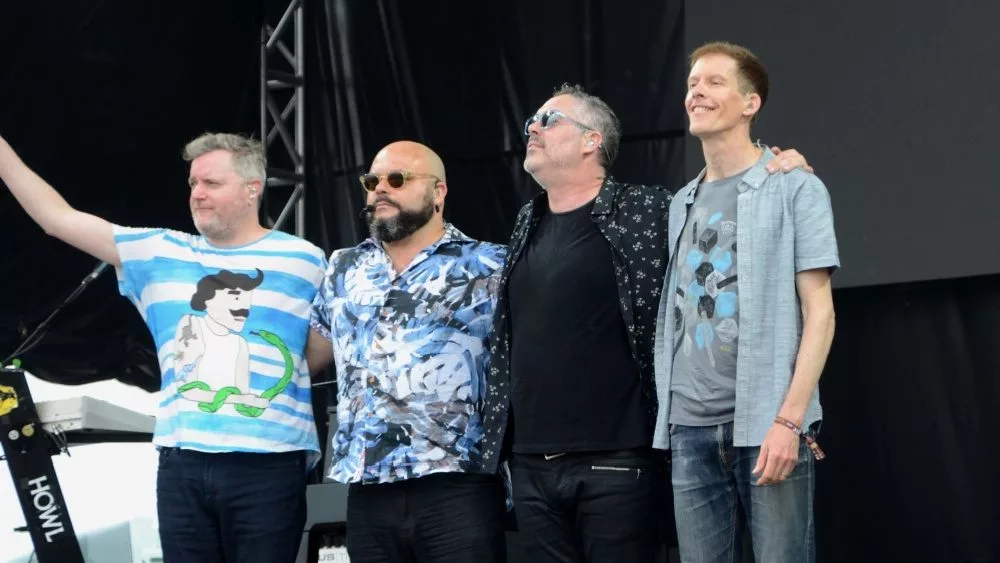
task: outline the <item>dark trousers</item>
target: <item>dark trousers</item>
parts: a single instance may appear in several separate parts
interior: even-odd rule
[[[304,452],[258,454],[248,453],[208,453],[164,447],[160,450],[157,480],[157,510],[164,563],[294,563],[302,538],[306,515],[306,477]]]
[[[611,452],[567,453],[556,457],[530,454],[513,454],[509,463],[520,544],[527,561],[568,563],[617,561],[633,563],[654,562],[661,552],[663,540],[662,514],[670,508],[665,502],[666,478],[664,457],[647,448]]]
[[[404,562],[449,563],[506,563],[506,550],[504,524],[505,496],[502,482],[497,476],[457,473],[443,473],[391,483],[377,484],[352,484],[349,488],[347,514],[347,548],[351,563],[400,563]]]

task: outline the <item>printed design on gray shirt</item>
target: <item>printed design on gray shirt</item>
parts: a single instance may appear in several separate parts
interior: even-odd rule
[[[680,256],[677,293],[679,298],[675,310],[675,328],[677,332],[679,352],[689,356],[696,351],[707,359],[709,365],[716,369],[716,352],[734,356],[738,332],[738,303],[736,261],[736,228],[735,217],[726,217],[723,211],[710,206],[695,203],[683,236],[690,238],[680,246],[687,251]]]

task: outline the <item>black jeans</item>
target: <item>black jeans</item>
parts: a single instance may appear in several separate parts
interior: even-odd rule
[[[513,454],[509,462],[520,545],[528,561],[568,563],[617,561],[639,563],[654,562],[661,552],[663,540],[662,514],[671,508],[665,503],[666,478],[664,457],[647,448],[609,452],[565,453],[556,457],[530,454]]]
[[[251,453],[208,453],[164,447],[160,450],[157,480],[157,505],[161,543],[165,563],[294,563],[303,535],[306,513],[306,478],[305,457],[303,452],[255,454]]]
[[[347,548],[351,563],[401,563],[405,562],[448,563],[506,563],[506,549],[504,523],[505,495],[502,482],[497,476],[477,474],[442,473],[392,483],[363,485],[355,483],[349,487],[347,515]]]

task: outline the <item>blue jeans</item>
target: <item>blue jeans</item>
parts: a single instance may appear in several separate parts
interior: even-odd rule
[[[745,522],[750,530],[755,560],[759,563],[812,563],[815,559],[814,522],[813,515],[814,459],[803,439],[800,445],[797,464],[790,477],[777,484],[758,486],[752,472],[760,451],[760,447],[733,447],[733,423],[706,427],[670,426],[672,487],[680,557],[683,563],[739,563],[741,555],[740,522]]]
[[[294,563],[303,535],[306,513],[306,477],[304,452],[256,454],[250,453],[205,453],[174,448],[161,448],[157,479],[157,510],[164,563]]]

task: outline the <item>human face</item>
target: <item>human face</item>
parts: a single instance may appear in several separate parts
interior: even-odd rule
[[[207,316],[221,325],[236,333],[240,332],[243,328],[250,313],[252,291],[234,288],[216,290],[215,296],[205,302]]]
[[[571,95],[562,95],[551,98],[539,108],[537,114],[552,110],[557,110],[570,119],[558,119],[547,128],[543,128],[540,121],[535,121],[528,126],[528,140],[524,165],[525,171],[538,179],[538,174],[544,174],[553,169],[575,167],[581,163],[585,155],[584,146],[588,139],[592,140],[596,132],[587,129],[579,117],[579,104]]]
[[[693,135],[701,138],[710,137],[726,132],[742,125],[747,125],[760,106],[760,98],[756,93],[743,94],[740,90],[737,62],[730,57],[722,54],[708,54],[698,59],[692,67],[689,77],[685,106],[690,122],[690,131]]]
[[[226,241],[232,238],[247,220],[248,216],[255,216],[257,212],[253,195],[259,185],[258,181],[248,183],[239,176],[233,167],[231,153],[223,150],[216,150],[204,154],[191,161],[189,184],[191,189],[189,202],[193,220],[198,231],[208,239],[216,241]]]
[[[444,184],[437,176],[423,171],[425,163],[418,157],[401,147],[382,151],[374,160],[370,172],[380,178],[375,188],[367,192],[367,204],[372,209],[368,216],[369,229],[372,236],[379,241],[391,243],[405,239],[429,223],[437,212],[435,207],[440,205],[439,198],[443,198],[438,186]],[[391,186],[387,177],[391,172],[404,172],[405,181],[397,187]]]

